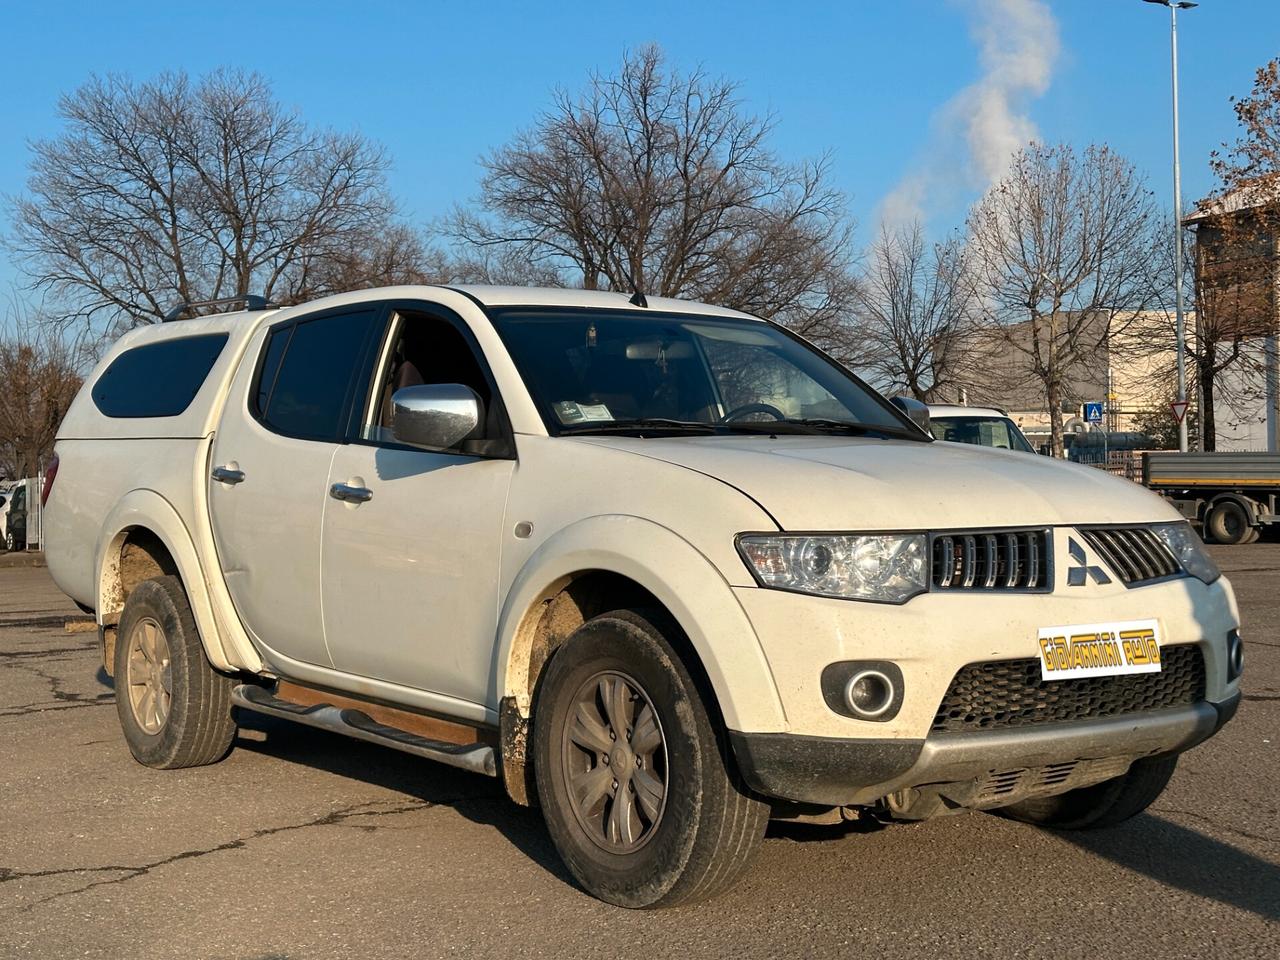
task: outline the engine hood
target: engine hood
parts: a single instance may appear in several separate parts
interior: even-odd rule
[[[723,481],[755,499],[786,531],[899,530],[1097,523],[1137,523],[1180,519],[1176,511],[1137,483],[1108,475],[1105,471],[1032,454],[1005,451],[965,444],[816,436],[769,436],[762,435],[661,438],[601,437],[575,439],[683,467]]]

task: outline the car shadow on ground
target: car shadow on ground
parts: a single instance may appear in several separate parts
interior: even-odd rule
[[[1247,852],[1155,814],[1148,813],[1114,828],[1096,831],[1062,832],[1058,836],[1099,857],[1159,882],[1198,896],[1251,912],[1269,921],[1280,921],[1280,868]],[[1250,837],[1270,844],[1276,841],[1263,837]]]
[[[253,731],[258,735],[239,735],[235,748],[383,787],[432,804],[451,807],[472,822],[494,828],[527,857],[576,890],[578,886],[560,861],[538,810],[521,807],[509,799],[499,781],[335,734],[265,715],[239,709],[237,721],[242,731]],[[875,832],[885,829],[885,824],[869,817],[837,824],[815,824],[776,820],[769,823],[766,837],[801,843],[835,841],[849,835]]]
[[[517,805],[507,797],[500,781],[383,747],[265,715],[239,710],[237,720],[242,731],[255,731],[261,736],[245,736],[243,732],[236,740],[235,748],[375,785],[421,800],[428,805],[448,806],[472,822],[494,828],[518,850],[566,884],[578,888],[559,859],[538,811]]]
[[[242,731],[235,748],[382,787],[431,804],[449,807],[472,822],[495,829],[519,851],[568,886],[579,889],[557,855],[538,810],[518,806],[507,797],[499,781],[284,720],[238,710]],[[1280,921],[1280,868],[1245,851],[1155,814],[1145,814],[1117,828],[1092,832],[1057,833],[1059,837],[1103,859],[1164,884],[1253,913],[1272,922]],[[799,842],[830,842],[850,834],[875,832],[887,828],[882,822],[870,818],[834,825],[772,821],[766,837]]]

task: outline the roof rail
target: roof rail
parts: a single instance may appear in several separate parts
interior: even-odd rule
[[[259,295],[248,294],[222,298],[178,303],[163,316],[163,322],[169,322],[179,320],[190,310],[197,307],[212,306],[244,302],[246,311],[255,311],[264,310],[273,305],[269,300]]]

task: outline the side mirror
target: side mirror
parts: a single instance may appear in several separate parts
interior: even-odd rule
[[[406,444],[443,449],[455,447],[475,431],[482,419],[482,402],[473,389],[461,384],[430,384],[405,387],[395,392],[392,397],[393,410],[392,431],[395,439]]]
[[[911,397],[903,395],[893,396],[890,402],[897,407],[925,434],[930,434],[930,417],[928,405]]]

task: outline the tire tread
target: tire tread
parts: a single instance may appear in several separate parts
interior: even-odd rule
[[[232,713],[231,691],[234,684],[233,678],[217,673],[208,662],[184,588],[177,576],[169,575],[144,581],[131,592],[121,623],[131,616],[133,610],[144,605],[158,619],[175,613],[176,630],[166,630],[166,639],[170,646],[170,664],[174,674],[174,703],[165,727],[155,738],[149,738],[133,724],[125,690],[117,689],[118,710],[129,746],[136,759],[149,766],[162,769],[174,769],[211,764],[222,759],[231,748],[237,729]],[[116,681],[118,685],[126,683],[127,672],[123,669],[128,649],[128,639],[122,630],[117,645]]]

